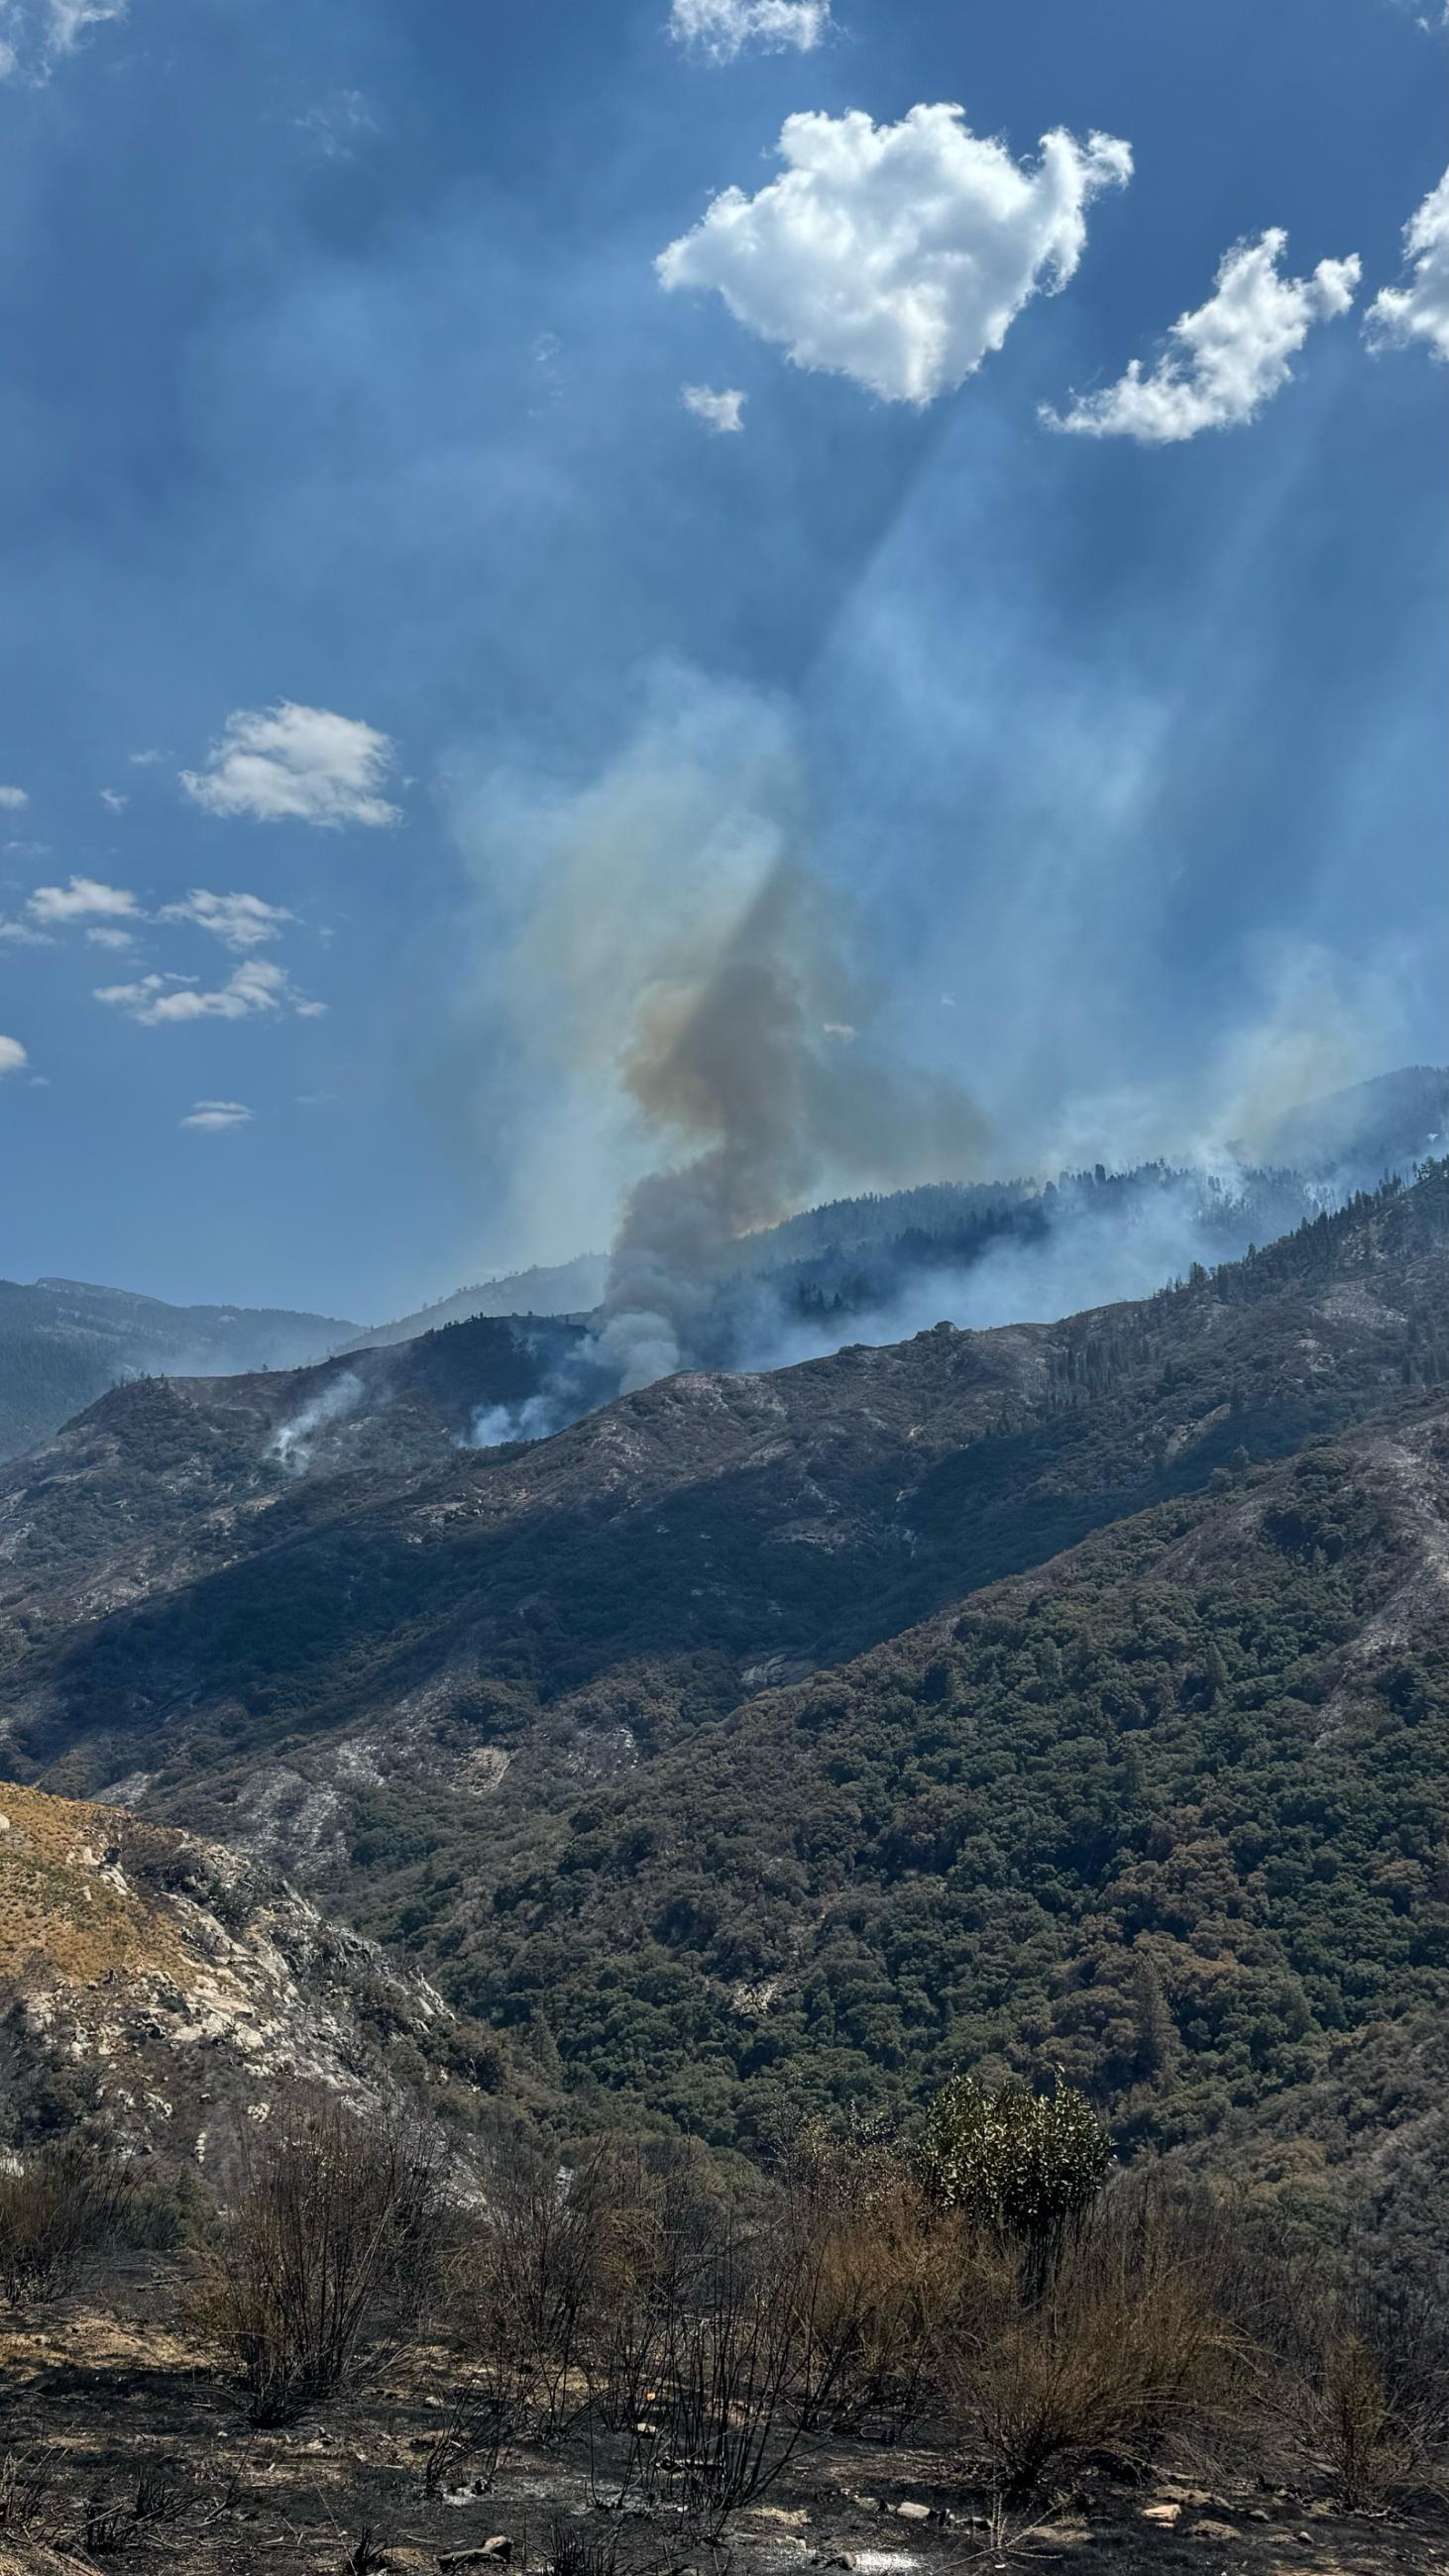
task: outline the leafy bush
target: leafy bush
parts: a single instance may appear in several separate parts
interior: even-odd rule
[[[927,2194],[943,2208],[960,2210],[970,2223],[1006,2241],[1039,2246],[1057,2241],[1069,2223],[1089,2206],[1104,2182],[1112,2160],[1111,2138],[1078,2091],[1062,2083],[1046,2097],[1015,2081],[990,2092],[973,2076],[959,2076],[942,2089],[929,2107],[916,2163]]]

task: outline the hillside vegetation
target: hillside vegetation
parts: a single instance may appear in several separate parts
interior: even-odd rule
[[[1219,2133],[1249,2160],[1297,2155],[1281,2106],[1332,2087],[1335,2049],[1442,2006],[1445,1969],[1443,1386],[1448,1378],[1449,1165],[1431,1166],[1225,1270],[1132,1306],[980,1335],[939,1329],[891,1350],[856,1349],[767,1378],[679,1377],[526,1449],[438,1453],[423,1466],[288,1478],[266,1456],[288,1389],[206,1385],[122,1390],[2,1487],[10,1767],[57,1788],[107,1793],[283,1862],[365,1926],[411,1948],[457,2004],[515,2038],[543,2081],[675,2120],[717,2142],[761,2143],[785,2104],[915,2100],[961,2064],[1061,2062],[1127,2138],[1189,2147]],[[467,1382],[473,1326],[417,1346],[429,1384]]]

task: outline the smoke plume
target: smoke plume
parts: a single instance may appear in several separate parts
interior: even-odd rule
[[[692,977],[664,976],[644,995],[621,1070],[646,1129],[665,1145],[694,1146],[645,1174],[630,1194],[613,1253],[595,1349],[628,1392],[689,1363],[717,1281],[741,1241],[832,1188],[894,1186],[972,1168],[981,1146],[981,1122],[950,1079],[891,1064],[870,1047],[872,996],[847,954],[837,911],[798,856],[782,856],[750,904]]]
[[[349,1369],[332,1378],[322,1390],[274,1433],[269,1452],[291,1473],[302,1474],[309,1465],[316,1434],[346,1416],[360,1403],[364,1390],[358,1376]]]
[[[614,1179],[613,1252],[595,1336],[573,1368],[602,1388],[634,1390],[699,1358],[697,1331],[734,1244],[822,1194],[968,1174],[979,1162],[983,1123],[951,1076],[902,1064],[872,1037],[880,1001],[861,962],[861,932],[813,859],[811,814],[791,729],[776,706],[753,692],[706,685],[675,673],[663,678],[633,743],[591,784],[572,796],[497,779],[465,832],[493,903],[498,878],[526,879],[536,895],[499,983],[514,1035],[514,1132],[524,1134],[513,1206],[503,1213],[533,1243],[592,1227],[601,1171]],[[580,1408],[581,1389],[560,1390],[560,1415]]]

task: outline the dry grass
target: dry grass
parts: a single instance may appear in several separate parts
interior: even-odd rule
[[[0,1912],[0,1951],[10,1976],[36,1969],[73,1986],[93,1986],[113,1971],[179,1973],[186,1964],[182,1946],[165,1912],[140,1891],[119,1883],[105,1861],[108,1850],[122,1848],[124,1827],[131,1822],[100,1809],[5,1783],[0,1788]]]
[[[1213,2268],[1199,2246],[1186,2245],[1171,2204],[1143,2194],[1110,2199],[1069,2237],[1045,2287],[1034,2295],[1021,2255],[980,2248],[963,2295],[959,2342],[946,2374],[962,2463],[993,2497],[1015,2510],[1042,2496],[1051,2482],[1091,2464],[1139,2474],[1176,2438],[1212,2445],[1242,2423],[1253,2361],[1252,2347],[1221,2301]]]

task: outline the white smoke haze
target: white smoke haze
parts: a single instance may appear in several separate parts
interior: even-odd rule
[[[1413,963],[1394,942],[1351,969],[1316,942],[1287,942],[1265,949],[1257,961],[1257,992],[1249,1009],[1225,1032],[1209,1062],[1155,1082],[1071,1095],[1044,1129],[1029,1165],[1042,1180],[1100,1163],[1117,1172],[1158,1160],[1199,1170],[1232,1190],[1250,1166],[1273,1160],[1273,1130],[1280,1120],[1303,1104],[1349,1088],[1397,1061],[1405,1030],[1405,1004]]]
[[[522,1441],[533,1441],[547,1436],[560,1427],[566,1416],[554,1395],[538,1395],[515,1407],[498,1404],[478,1407],[474,1414],[468,1436],[459,1442],[460,1447],[484,1450]]]
[[[1249,963],[1258,988],[1210,1060],[1148,1083],[1066,1090],[1028,1122],[999,1116],[994,1135],[953,1075],[899,1060],[880,1040],[878,1004],[852,915],[814,866],[811,803],[789,720],[771,700],[674,674],[661,681],[631,743],[582,789],[496,778],[467,819],[470,852],[489,884],[504,883],[517,910],[494,982],[521,1072],[512,1193],[500,1214],[513,1242],[537,1255],[575,1249],[613,1202],[608,1280],[589,1335],[525,1405],[479,1407],[466,1446],[542,1438],[600,1402],[691,1366],[774,1367],[855,1341],[892,1341],[944,1318],[964,1327],[1046,1319],[1153,1290],[1274,1230],[1251,1174],[1285,1112],[1383,1068],[1406,969],[1386,952],[1348,977],[1324,950],[1286,946]],[[846,1297],[839,1312],[804,1313],[795,1275],[766,1276],[768,1230],[794,1212],[851,1194],[984,1179],[1023,1182],[1028,1220],[970,1257],[880,1263],[881,1298]],[[1130,1171],[1153,1162],[1172,1166],[1133,1191],[1049,1191],[1063,1171]],[[980,1029],[984,1072],[1004,1031]]]
[[[291,1473],[303,1474],[310,1465],[316,1434],[347,1416],[360,1404],[364,1391],[360,1378],[349,1369],[330,1380],[322,1391],[275,1432],[268,1452]]]

